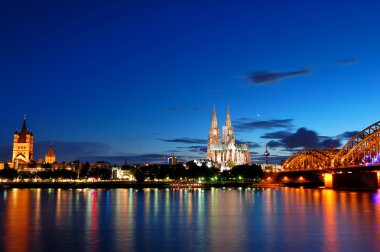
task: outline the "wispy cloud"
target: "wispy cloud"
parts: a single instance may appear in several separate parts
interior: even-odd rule
[[[282,142],[278,141],[277,141],[271,140],[273,141],[269,141],[267,144],[268,147],[271,148],[275,149],[281,147],[283,147],[284,146]]]
[[[330,138],[319,142],[319,146],[318,147],[322,149],[337,148],[339,148],[341,145],[341,143],[339,139]]]
[[[171,107],[167,110],[170,112],[179,112],[180,110],[180,108],[178,107]]]
[[[55,141],[39,141],[41,142],[36,142],[34,147],[35,151],[34,156],[36,160],[40,159],[44,159],[46,153],[47,153],[49,145],[53,143],[53,148],[58,160],[63,161],[72,161],[77,159],[81,159],[88,156],[104,155],[108,154],[111,150],[111,146],[110,145],[98,142],[77,142]]]
[[[337,136],[337,138],[342,139],[340,140],[345,140],[350,139],[359,133],[359,131],[347,131]]]
[[[276,82],[286,78],[291,78],[303,76],[312,74],[313,71],[310,69],[304,68],[306,69],[301,69],[296,71],[280,72],[262,71],[251,73],[249,77],[250,81],[255,85],[271,84],[276,83]]]
[[[287,133],[283,131],[275,132],[266,134],[261,138],[275,139],[268,142],[268,146],[272,148],[283,148],[290,151],[304,148],[305,149],[320,149],[337,148],[341,146],[340,140],[332,137],[320,136],[313,130],[309,130],[303,127],[297,130],[297,131],[293,133],[289,132]],[[268,137],[273,135],[273,138]]]
[[[165,139],[159,138],[159,140],[166,142],[178,143],[193,144],[207,144],[207,139],[203,139],[187,138],[181,138],[169,139]]]
[[[258,148],[262,146],[257,143],[249,141],[243,141],[235,140],[236,144],[248,144],[250,148]]]
[[[292,148],[302,147],[311,149],[316,147],[317,145],[318,147],[318,136],[315,131],[309,130],[305,129],[307,128],[299,128],[296,132],[283,139],[282,138],[282,143],[287,147],[285,148],[294,149]]]
[[[204,155],[207,151],[207,146],[205,145],[191,145],[193,146],[179,147],[176,148],[180,149],[186,149],[188,151]]]
[[[245,131],[257,129],[264,129],[283,128],[292,128],[292,119],[283,119],[267,120],[263,120],[257,121],[259,120],[253,120],[253,119],[250,121],[245,118],[241,119],[239,119],[233,123],[236,130],[243,131]]]
[[[347,66],[360,63],[360,60],[358,58],[352,57],[351,58],[347,58],[339,61],[337,63],[338,66]]]
[[[266,139],[283,139],[289,136],[290,134],[291,136],[291,133],[287,131],[275,131],[277,132],[272,132],[264,134],[264,135],[260,137]]]

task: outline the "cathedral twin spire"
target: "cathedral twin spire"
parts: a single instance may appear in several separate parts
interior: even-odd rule
[[[226,117],[226,121],[224,126],[223,127],[223,144],[229,145],[230,144],[235,144],[234,132],[231,121],[229,105],[227,107]]]
[[[230,109],[228,104],[227,108],[226,117],[226,121],[225,126],[232,127],[231,119],[230,114]]]
[[[216,108],[214,104],[212,118],[211,128],[218,128],[217,118],[216,113]]]
[[[229,106],[227,106],[226,119],[225,125],[223,127],[223,144],[227,144],[227,145],[231,143],[235,144],[234,132],[231,121],[230,111]],[[215,144],[219,145],[220,143],[220,132],[219,127],[217,121],[216,111],[215,104],[213,108],[212,120],[209,135],[209,144]]]
[[[209,133],[208,144],[209,148],[212,145],[220,145],[220,132],[219,127],[217,121],[216,111],[215,104],[213,108],[212,120]]]

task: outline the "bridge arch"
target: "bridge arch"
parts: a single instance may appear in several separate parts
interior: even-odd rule
[[[314,170],[326,168],[330,167],[332,159],[337,152],[337,150],[302,150],[297,152],[290,157],[286,161],[283,165],[283,169],[287,171],[298,170]]]
[[[356,135],[352,138],[347,143],[335,156],[332,161],[332,167],[347,166],[362,166],[376,164],[380,164],[380,121],[369,126]]]

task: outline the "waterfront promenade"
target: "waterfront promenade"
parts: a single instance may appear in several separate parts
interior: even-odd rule
[[[12,181],[2,182],[0,184],[3,189],[18,188],[51,188],[56,189],[60,188],[65,189],[97,188],[109,189],[114,188],[175,188],[209,188],[213,187],[217,188],[228,187],[246,187],[254,185],[249,182],[219,182],[189,183],[167,182],[145,182],[123,181],[98,181],[94,182],[82,181],[69,181],[47,182],[43,182],[39,181],[35,182],[25,181],[16,182]]]

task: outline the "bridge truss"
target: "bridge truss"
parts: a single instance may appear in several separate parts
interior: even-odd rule
[[[297,152],[290,157],[286,161],[283,165],[283,169],[290,171],[293,170],[313,170],[327,168],[331,166],[331,162],[332,158],[339,150],[302,150]]]
[[[303,150],[299,151],[286,160],[286,161],[283,165],[284,170],[288,171],[297,170],[310,170],[330,168],[348,167],[355,166],[357,167],[362,166],[380,165],[380,121],[373,124],[366,128],[349,140],[343,148],[339,150]]]

